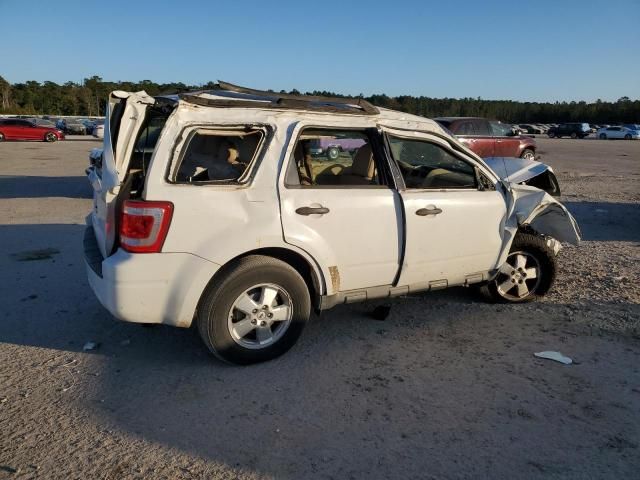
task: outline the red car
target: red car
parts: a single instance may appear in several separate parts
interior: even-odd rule
[[[65,134],[58,129],[50,127],[38,126],[28,120],[9,118],[4,119],[0,119],[0,142],[6,140],[34,140],[50,142],[54,142],[65,138]]]
[[[513,129],[511,125],[505,124],[495,121],[489,121],[485,118],[465,117],[442,117],[433,119],[452,132],[463,143],[470,149],[482,158],[493,157],[518,157],[530,160],[535,160],[535,154],[537,147],[534,137],[518,135]]]

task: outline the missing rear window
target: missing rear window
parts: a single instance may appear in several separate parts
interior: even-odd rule
[[[254,162],[264,138],[264,132],[260,130],[216,130],[198,129],[191,135],[179,163],[174,169],[170,180],[177,183],[204,183],[219,184],[240,183],[246,177]]]

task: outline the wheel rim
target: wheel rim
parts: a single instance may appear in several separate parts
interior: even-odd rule
[[[529,152],[528,152],[523,155],[523,158],[527,160],[535,160],[535,155],[533,153]]]
[[[46,136],[46,140],[49,142],[51,142],[55,140],[55,135],[52,133],[48,133]]]
[[[495,281],[499,295],[508,300],[515,301],[522,300],[534,294],[540,283],[541,269],[539,261],[532,254],[522,251],[510,253],[505,263],[500,267],[498,276]]]
[[[236,299],[231,308],[228,317],[228,330],[234,341],[240,346],[251,349],[263,349],[275,344],[289,328],[293,314],[293,305],[290,295],[280,286],[273,284],[260,284],[247,289]]]
[[[339,156],[339,152],[335,149],[329,149],[328,154],[329,158],[332,160],[334,160],[338,158]]]

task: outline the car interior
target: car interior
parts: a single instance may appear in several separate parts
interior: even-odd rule
[[[294,162],[298,176],[297,183],[301,186],[342,186],[346,185],[363,186],[380,184],[373,154],[369,139],[364,132],[328,130],[317,130],[304,130],[297,142],[293,152]]]
[[[202,129],[195,132],[189,141],[185,152],[174,179],[175,182],[184,183],[204,182],[223,183],[235,182],[239,179],[254,159],[263,135],[260,130],[248,131],[219,131]]]

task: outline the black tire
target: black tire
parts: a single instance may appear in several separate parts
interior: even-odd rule
[[[327,149],[327,153],[326,154],[327,158],[334,161],[338,159],[340,155],[340,151],[339,147],[332,146]]]
[[[536,160],[535,159],[535,151],[531,149],[524,149],[520,157],[524,159]]]
[[[50,143],[56,142],[58,140],[57,136],[53,133],[51,132],[47,132],[44,137],[44,141]]]
[[[297,341],[310,317],[311,311],[311,302],[308,288],[303,278],[293,267],[282,261],[271,257],[252,255],[235,261],[210,283],[203,294],[197,311],[197,324],[200,335],[205,344],[214,355],[225,362],[242,365],[246,365],[271,360],[288,351]],[[229,325],[233,304],[243,293],[254,286],[266,283],[276,285],[287,293],[291,301],[291,320],[287,328],[279,339],[266,347],[248,348],[242,345],[232,337]]]
[[[554,132],[548,132],[548,136],[549,138],[553,138],[557,136],[556,135]]]
[[[607,139],[607,135],[603,133],[602,132],[599,136],[599,137],[601,140],[605,140]]]
[[[578,135],[576,132],[572,132],[571,134],[571,138],[574,139],[575,139],[579,136]]]
[[[625,140],[631,140],[632,138],[630,134],[626,134],[624,137]]]
[[[501,282],[506,282],[509,277],[509,274],[499,273],[494,280],[484,285],[480,288],[480,292],[488,301],[496,303],[523,303],[535,301],[545,295],[550,289],[555,281],[557,270],[557,261],[554,252],[548,245],[544,237],[538,235],[526,233],[518,233],[515,238],[510,249],[509,257],[523,252],[535,259],[539,268],[538,276],[536,279],[535,286],[531,285],[529,294],[520,298],[514,298],[506,293],[500,293],[498,286]],[[525,282],[535,283],[533,281],[524,279]]]
[[[5,139],[5,137],[3,133],[0,133],[0,142],[3,142]]]

